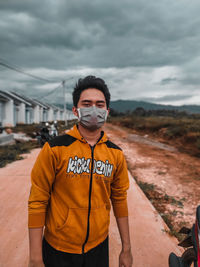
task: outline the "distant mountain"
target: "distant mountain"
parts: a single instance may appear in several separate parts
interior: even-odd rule
[[[172,110],[185,111],[189,113],[199,113],[200,115],[200,105],[184,105],[180,106],[164,105],[151,103],[143,101],[125,100],[119,100],[115,101],[111,101],[110,105],[110,109],[111,108],[119,112],[133,111],[134,110],[139,107],[141,107],[146,110],[164,110],[162,109],[168,110]],[[73,103],[67,103],[67,109],[71,110],[73,105],[71,104]],[[54,103],[54,104],[63,108],[63,105],[56,103]]]
[[[113,109],[119,112],[133,111],[134,110],[139,107],[141,107],[146,110],[163,110],[161,109],[172,110],[185,111],[189,113],[200,113],[200,105],[184,105],[180,106],[164,105],[151,103],[142,101],[126,100],[118,100],[116,101],[111,101],[110,106]]]

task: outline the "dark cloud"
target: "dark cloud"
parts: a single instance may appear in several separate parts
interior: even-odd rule
[[[177,80],[177,78],[164,78],[166,79],[162,79],[161,84],[163,85],[168,84],[174,82],[178,81]]]
[[[145,68],[151,71],[155,68],[160,68],[164,66],[176,66],[182,72],[182,77],[167,76],[159,78],[160,92],[173,84],[177,84],[177,90],[182,90],[181,85],[189,86],[195,89],[199,81],[199,64],[190,63],[200,56],[199,48],[200,36],[199,30],[200,24],[200,18],[199,14],[200,4],[198,0],[190,1],[186,0],[178,1],[171,0],[165,1],[142,0],[138,1],[126,0],[112,1],[67,0],[47,1],[7,0],[0,2],[0,55],[10,62],[28,69],[68,70],[83,67],[96,69],[101,68],[107,69],[107,73],[110,73],[110,68],[118,68],[118,77],[112,76],[112,80],[104,73],[112,86],[118,86],[123,80],[132,80],[129,85],[133,84],[141,68],[141,74]],[[0,67],[2,83],[9,87],[9,83],[4,81],[8,78]],[[138,70],[137,75],[129,71],[133,66]],[[171,93],[167,90],[166,95]]]
[[[14,46],[17,50],[29,48],[31,49],[38,48],[39,52],[37,58],[40,64],[44,64],[45,60],[41,59],[40,48],[45,46],[49,51],[49,55],[51,58],[51,50],[59,49],[61,52],[60,59],[67,50],[72,51],[72,59],[78,51],[80,55],[79,63],[73,59],[66,65],[70,66],[76,64],[88,65],[96,67],[111,66],[123,67],[128,66],[160,66],[164,64],[178,64],[187,60],[195,53],[198,43],[194,41],[199,40],[198,27],[200,21],[198,16],[191,20],[191,11],[197,15],[197,8],[200,4],[195,3],[196,8],[191,9],[191,5],[185,1],[180,2],[175,4],[174,1],[168,1],[168,7],[165,2],[160,3],[149,1],[147,2],[143,0],[134,2],[126,1],[74,1],[35,1],[30,3],[29,1],[16,1],[1,1],[0,5],[1,13],[1,17],[4,21],[1,35],[2,43],[5,53],[7,44]]]

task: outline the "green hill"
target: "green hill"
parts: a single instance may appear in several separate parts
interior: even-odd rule
[[[200,113],[200,106],[198,105],[184,105],[180,106],[164,105],[151,103],[142,101],[126,100],[119,100],[115,101],[111,101],[110,106],[113,109],[119,112],[133,111],[134,110],[139,107],[141,107],[146,110],[163,110],[161,109],[172,110],[185,111],[189,113]]]

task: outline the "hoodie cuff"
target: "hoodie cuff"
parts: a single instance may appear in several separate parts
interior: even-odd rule
[[[124,201],[121,203],[114,203],[112,204],[113,208],[114,216],[117,217],[127,217],[128,215],[128,208],[127,201],[128,200]]]
[[[41,213],[29,214],[28,217],[28,228],[39,228],[44,227],[45,223],[45,221],[46,213],[44,212],[45,213]]]

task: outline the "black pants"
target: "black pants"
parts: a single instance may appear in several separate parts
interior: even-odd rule
[[[43,259],[45,266],[46,267],[109,267],[108,244],[108,236],[101,244],[84,254],[75,254],[59,251],[50,246],[44,238],[43,240]]]

